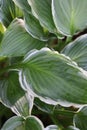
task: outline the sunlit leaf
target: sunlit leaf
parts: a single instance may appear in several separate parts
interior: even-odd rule
[[[44,45],[45,47],[45,43],[36,39],[35,39],[29,35],[26,31],[24,27],[24,21],[21,19],[15,19],[10,25],[4,35],[3,39],[1,43],[0,52],[0,56],[4,56],[13,57],[11,56],[15,57],[18,56],[22,56],[28,52],[29,51],[35,48],[38,48],[39,49],[43,47]]]
[[[79,128],[81,130],[87,130],[87,106],[83,107],[74,117],[74,122],[75,126]]]
[[[32,51],[26,55],[22,64],[22,66],[26,66],[19,72],[21,72],[20,77],[22,76],[22,79],[24,82],[25,83],[24,88],[28,91],[32,90],[34,94],[44,101],[46,102],[46,101],[50,103],[51,104],[59,103],[66,106],[69,105],[73,104],[71,103],[82,104],[87,104],[87,72],[77,66],[78,65],[69,58],[63,55],[51,50],[47,48],[42,48],[44,49],[33,51]],[[51,102],[52,101],[54,102]]]
[[[82,30],[87,27],[87,0],[52,0],[52,11],[54,22],[58,30],[59,31],[63,34],[67,36],[70,36]]]
[[[79,66],[86,70],[87,70],[87,34],[86,34],[84,35],[83,35],[79,37],[73,42],[72,42],[65,47],[62,51],[62,53],[68,56],[73,60],[78,63]]]
[[[25,130],[44,130],[44,127],[42,123],[37,117],[33,116],[29,116],[29,118],[28,116],[25,122]]]

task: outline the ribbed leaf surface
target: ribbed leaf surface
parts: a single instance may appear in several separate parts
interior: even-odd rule
[[[78,38],[73,42],[72,42],[65,47],[62,51],[62,53],[66,55],[67,56],[68,56],[73,60],[78,63],[79,66],[86,70],[87,70],[87,34],[86,34],[82,36],[81,36]]]
[[[36,17],[37,18],[38,18],[41,24],[51,32],[56,33],[56,29],[53,21],[51,9],[51,0],[28,0],[29,3],[33,12],[33,13]]]
[[[87,27],[87,0],[52,0],[52,10],[54,21],[55,24],[58,30],[63,34],[67,36],[70,35],[68,36],[75,34],[75,33],[80,31]]]
[[[27,12],[31,12],[31,9],[27,1],[28,0],[11,0],[14,1],[15,4],[20,8],[27,11]]]
[[[14,56],[12,57],[18,56],[22,56],[29,51],[35,48],[38,48],[39,49],[43,47],[44,45],[45,47],[45,43],[33,38],[33,37],[30,36],[26,31],[24,27],[24,21],[21,19],[15,19],[11,24],[4,35],[1,45],[0,50],[0,55],[3,56],[7,56],[9,57]]]
[[[56,103],[62,103],[62,105],[66,105],[67,102],[81,104],[87,104],[87,72],[78,67],[72,60],[65,56],[56,52],[50,50],[46,48],[44,48],[39,51],[37,50],[31,51],[25,58],[22,64],[23,65],[26,67],[21,70],[21,73],[20,78],[22,75],[22,79],[25,83],[25,84],[24,88],[27,89],[32,90],[36,95],[52,104],[53,102],[52,103],[49,99],[53,100],[51,101],[56,101]]]
[[[24,12],[25,23],[25,27],[28,33],[34,37],[34,38],[39,39],[43,41],[47,41],[48,38],[47,37],[45,32],[43,28],[40,24],[38,20],[39,19],[35,19],[37,18],[35,17],[30,13]]]

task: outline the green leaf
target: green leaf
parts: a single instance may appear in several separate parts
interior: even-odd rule
[[[86,70],[87,70],[87,34],[83,35],[79,37],[74,41],[69,44],[63,49],[61,53],[66,54],[64,55],[68,56],[73,60],[78,63],[79,66]]]
[[[21,115],[25,117],[31,114],[31,112],[33,104],[33,97],[32,97],[27,93],[26,93],[21,89],[19,81],[18,73],[14,71],[6,73],[2,76],[3,78],[4,79],[0,79],[0,91],[1,89],[0,93],[0,97],[3,104],[12,109],[12,111],[18,115]]]
[[[78,32],[86,28],[87,26],[87,0],[74,0],[76,1],[72,0],[52,0],[52,11],[54,22],[58,31],[67,36],[69,36],[73,35]]]
[[[35,98],[34,101],[35,106],[39,107],[37,108],[44,112],[51,114],[54,110],[54,108],[55,106],[48,104],[46,104],[46,103],[42,101],[37,98]]]
[[[47,130],[61,130],[57,127],[59,126],[53,125],[49,125],[51,126],[48,126],[44,129]]]
[[[66,129],[66,128],[62,130],[81,130],[73,126],[70,126]]]
[[[7,28],[8,26],[15,17],[22,17],[23,15],[22,11],[14,4],[12,0],[7,1],[9,0],[1,0],[1,8],[0,15],[0,19],[4,24]]]
[[[25,129],[28,130],[44,130],[44,127],[42,123],[37,117],[33,116],[29,116],[29,118],[28,116],[25,122]]]
[[[39,49],[43,47],[44,45],[45,47],[45,42],[42,42],[36,39],[35,39],[28,34],[25,29],[24,25],[24,21],[21,19],[15,19],[10,25],[7,30],[5,34],[4,35],[3,39],[1,43],[0,52],[0,56],[14,57],[18,56],[22,56],[28,52],[29,51],[35,48]]]
[[[28,0],[29,3],[31,7],[32,11],[36,18],[38,18],[40,22],[43,26],[44,27],[48,30],[53,33],[56,33],[56,29],[53,21],[51,9],[51,0]]]
[[[1,43],[3,36],[4,33],[6,29],[4,25],[0,22],[0,43]]]
[[[78,112],[74,117],[74,122],[75,126],[79,128],[81,130],[87,130],[87,106],[84,107],[79,111]]]
[[[29,53],[26,55],[22,64],[22,66],[24,66],[20,71],[20,75],[21,79],[25,82],[24,87],[28,92],[28,90],[30,91],[32,90],[35,96],[39,97],[42,100],[51,104],[57,104],[59,103],[66,106],[73,104],[71,103],[82,104],[87,104],[87,72],[77,66],[78,65],[69,58],[64,55],[58,53],[47,48],[44,48],[40,50],[34,50]]]
[[[19,129],[24,130],[25,130],[24,127],[23,121],[24,123],[24,121],[22,117],[15,116],[13,117],[6,121],[6,122],[1,129],[2,130],[21,130]]]
[[[0,22],[0,33],[4,33],[6,30],[5,26]]]
[[[42,27],[37,19],[30,13],[24,12],[25,23],[25,27],[28,33],[32,36],[37,39],[39,39],[43,41],[47,41],[48,39],[46,35],[47,35],[43,28]]]
[[[28,3],[27,0],[11,0],[14,1],[15,4],[20,8],[27,11],[27,12],[31,12],[31,8]]]

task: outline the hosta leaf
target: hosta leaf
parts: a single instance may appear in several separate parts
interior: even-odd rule
[[[44,127],[42,123],[37,117],[33,116],[29,116],[29,118],[28,116],[25,122],[25,129],[28,130],[44,130]]]
[[[15,116],[13,117],[6,121],[6,122],[1,129],[2,130],[21,130],[19,129],[24,130],[25,130],[24,127],[23,121],[24,123],[24,121],[22,117]]]
[[[63,34],[67,36],[69,35],[70,36],[82,30],[87,27],[87,0],[82,0],[84,1],[80,0],[52,0],[52,11],[54,22],[58,30]]]
[[[65,47],[62,51],[62,53],[68,56],[73,60],[78,63],[79,66],[86,70],[87,70],[87,34],[84,34],[86,35],[81,36],[78,38],[73,42],[72,42]]]
[[[87,130],[87,106],[83,107],[74,117],[74,122],[75,126],[79,128],[81,130]]]
[[[65,128],[64,130],[81,130],[73,126],[69,126],[67,129]]]
[[[77,66],[78,65],[69,58],[63,55],[51,50],[47,48],[44,48],[38,51],[39,50],[36,50],[32,51],[26,55],[22,64],[22,66],[24,66],[20,72],[21,72],[20,77],[22,76],[22,80],[23,80],[25,84],[24,88],[30,91],[31,90],[34,92],[35,96],[39,96],[39,98],[43,98],[43,100],[49,102],[50,104],[54,104],[50,101],[52,101],[54,101],[56,104],[59,103],[63,105],[67,105],[67,102],[79,104],[87,104],[87,72]],[[68,105],[70,105],[69,103]]]
[[[61,130],[57,127],[59,126],[53,125],[49,125],[51,126],[46,127],[45,130]]]
[[[29,3],[33,12],[33,13],[36,17],[37,18],[38,18],[40,22],[45,28],[51,32],[56,33],[56,29],[53,21],[51,9],[51,0],[28,0]]]
[[[52,113],[54,110],[54,106],[49,104],[47,104],[43,102],[37,98],[35,98],[34,101],[35,106],[39,107],[37,108],[44,112],[48,113]]]
[[[6,56],[10,57],[14,56],[12,57],[18,56],[22,56],[26,53],[32,49],[37,48],[39,49],[43,47],[44,45],[45,47],[45,43],[33,38],[33,37],[30,36],[26,31],[24,27],[24,21],[21,19],[15,19],[8,28],[5,34],[4,35],[3,39],[1,43],[0,54],[2,56]]]
[[[25,27],[28,33],[34,37],[34,38],[39,39],[43,41],[47,41],[47,37],[46,34],[43,29],[38,20],[30,13],[24,12],[25,23]]]
[[[28,11],[26,12],[31,12],[31,8],[28,3],[27,0],[13,0],[16,5],[18,6],[22,9]]]
[[[18,115],[21,115],[25,117],[29,115],[30,113],[31,115],[31,112],[33,104],[33,99],[30,95],[26,93],[21,89],[19,81],[17,72],[16,72],[12,71],[14,72],[10,72],[4,75],[4,76],[8,76],[3,79],[0,79],[0,91],[1,89],[0,93],[0,97],[3,104],[12,109],[12,111]]]
[[[22,17],[23,15],[22,11],[14,4],[12,0],[7,1],[9,0],[1,0],[1,7],[0,16],[0,20],[3,22],[6,27],[9,25],[12,20],[16,17]]]

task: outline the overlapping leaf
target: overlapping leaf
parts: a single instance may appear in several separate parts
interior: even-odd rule
[[[81,130],[87,130],[87,106],[83,107],[74,117],[74,122],[75,126],[79,128]]]
[[[23,80],[25,84],[24,88],[28,90],[27,91],[31,89],[37,97],[38,96],[40,97],[38,98],[43,98],[45,102],[47,101],[51,104],[53,104],[52,100],[53,101],[57,103],[61,103],[63,105],[69,105],[71,104],[67,104],[67,102],[79,104],[87,104],[87,72],[77,66],[72,60],[65,56],[56,52],[49,50],[51,49],[44,48],[39,51],[37,50],[32,51],[29,53],[27,55],[24,60],[22,64],[23,65],[26,67],[21,70],[21,73],[20,78],[22,75],[22,80]],[[51,101],[50,100],[51,98]]]
[[[38,48],[39,49],[43,47],[44,45],[45,47],[45,43],[33,38],[33,37],[30,36],[26,31],[24,27],[24,21],[21,19],[15,19],[10,25],[5,34],[4,35],[0,48],[0,56],[4,56],[13,57],[11,56],[15,57],[18,56],[22,56],[28,52],[29,51],[35,48]]]
[[[65,47],[62,51],[62,53],[68,56],[73,60],[78,63],[79,66],[86,70],[87,70],[87,34],[86,34],[84,35],[83,35],[78,38],[73,42],[72,42]]]
[[[79,130],[81,129],[74,127],[76,126],[68,126],[70,127],[63,129],[66,130]]]
[[[21,115],[25,117],[29,115],[30,113],[31,115],[31,112],[33,104],[33,99],[30,95],[26,93],[21,89],[19,81],[17,72],[10,72],[8,73],[3,75],[2,77],[4,76],[5,78],[0,79],[0,91],[1,89],[0,94],[0,98],[3,104],[12,109],[12,111],[18,115]]]
[[[27,0],[13,0],[15,4],[21,8],[22,10],[26,10],[27,12],[31,12],[31,8],[28,3]]]
[[[44,130],[44,127],[42,123],[38,118],[34,116],[30,116],[28,117],[24,120],[22,117],[15,116],[13,117],[6,121],[6,122],[3,126],[1,130]]]
[[[82,0],[84,1],[80,0],[52,0],[52,10],[54,22],[57,28],[61,33],[65,35],[70,36],[82,30],[87,27],[87,0]]]
[[[44,130],[44,127],[42,123],[37,117],[33,116],[29,116],[29,118],[28,116],[25,122],[25,130]]]
[[[28,0],[29,3],[33,12],[33,13],[36,17],[37,18],[38,18],[40,22],[45,28],[51,32],[56,33],[56,29],[53,21],[51,9],[51,0],[42,0],[44,1],[40,0]]]
[[[8,26],[15,17],[22,17],[23,15],[22,11],[14,4],[12,0],[7,1],[9,0],[1,0],[1,4],[0,13],[0,21],[2,21],[7,28]]]
[[[39,39],[43,41],[47,41],[48,38],[47,37],[45,32],[43,28],[40,24],[38,20],[30,13],[24,12],[25,23],[25,27],[28,33],[34,37],[35,38]]]
[[[58,126],[54,125],[51,125],[47,127],[46,126],[45,130],[59,130]]]
[[[19,129],[24,130],[26,130],[24,128],[24,124],[23,123],[24,119],[21,117],[15,116],[13,117],[8,120],[7,121],[3,126],[1,130],[21,130]]]

